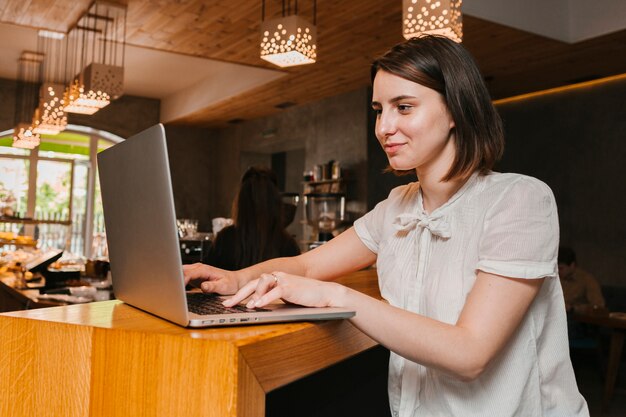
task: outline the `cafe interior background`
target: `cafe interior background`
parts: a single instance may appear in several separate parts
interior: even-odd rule
[[[402,5],[412,0],[226,0],[204,1],[123,0],[111,2],[86,0],[0,0],[0,245],[0,251],[19,247],[26,237],[5,238],[13,234],[34,234],[38,248],[59,247],[70,255],[94,259],[107,255],[97,172],[96,153],[159,122],[165,124],[177,217],[198,220],[198,232],[212,232],[212,218],[228,217],[241,175],[249,165],[268,165],[277,172],[282,191],[300,194],[321,184],[305,182],[315,170],[333,160],[342,174],[333,184],[346,192],[347,225],[373,207],[395,186],[416,179],[383,173],[388,163],[374,135],[374,116],[371,110],[370,62],[402,39],[408,19]],[[626,311],[626,190],[623,167],[626,160],[626,2],[619,0],[465,0],[462,5],[462,42],[477,61],[505,127],[506,149],[498,171],[524,173],[541,179],[551,187],[558,203],[561,242],[576,249],[580,265],[594,274],[602,285],[610,311]],[[113,67],[114,90],[108,104],[92,114],[59,113],[68,123],[59,134],[40,133],[39,144],[32,149],[13,146],[15,128],[32,122],[30,114],[39,104],[39,83],[63,82],[57,98],[77,74],[90,81],[100,58]],[[281,67],[261,58],[261,44],[273,35],[265,28],[294,15],[316,28],[310,41],[316,45],[314,63]],[[308,237],[301,203],[289,230],[306,247]],[[592,385],[582,389],[595,405],[600,389]],[[94,54],[94,33],[101,34],[107,47]],[[449,0],[431,0],[435,7]],[[33,66],[41,65],[37,76],[32,73]],[[617,385],[624,386],[623,370]],[[68,47],[59,53],[59,41]],[[123,17],[123,31],[117,26]]]
[[[177,217],[199,219],[198,231],[210,232],[213,217],[228,217],[241,174],[248,165],[268,165],[277,171],[283,191],[303,193],[303,173],[332,160],[339,162],[346,191],[348,219],[353,221],[385,197],[393,186],[413,179],[382,173],[387,161],[375,138],[370,101],[369,63],[402,39],[403,13],[401,0],[286,1],[268,0],[177,1],[135,0],[113,3],[124,10],[125,31],[109,45],[123,48],[123,92],[108,105],[91,115],[67,113],[67,128],[57,135],[41,134],[41,144],[32,150],[12,147],[21,92],[17,80],[24,76],[18,63],[25,52],[42,52],[41,30],[69,35],[89,13],[92,0],[1,0],[0,5],[0,165],[5,189],[18,187],[16,214],[71,225],[71,238],[62,242],[71,252],[94,257],[104,236],[94,154],[161,121],[166,127]],[[506,127],[506,152],[497,170],[528,174],[544,180],[554,190],[559,210],[562,243],[576,248],[580,264],[595,274],[604,287],[626,288],[626,234],[624,165],[626,148],[626,3],[618,0],[589,1],[579,0],[464,0],[462,7],[463,43],[475,57]],[[260,58],[262,23],[294,14],[316,25],[316,62],[282,68]],[[289,230],[302,240],[301,211]],[[51,237],[47,244],[60,244]]]

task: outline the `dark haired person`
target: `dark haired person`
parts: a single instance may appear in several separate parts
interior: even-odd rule
[[[523,175],[495,173],[491,169],[504,150],[502,126],[474,60],[462,46],[442,37],[429,36],[400,43],[372,65],[373,95],[372,106],[377,116],[375,133],[394,171],[414,171],[420,181],[393,189],[388,197],[355,223],[353,227],[319,248],[293,258],[271,260],[233,273],[198,264],[185,267],[186,279],[201,278],[204,291],[237,294],[224,303],[229,306],[251,296],[248,305],[260,307],[277,298],[308,306],[345,306],[357,312],[351,323],[391,350],[388,390],[392,415],[406,417],[431,416],[589,416],[587,405],[578,390],[569,356],[564,302],[557,274],[558,222],[554,196],[543,182]],[[381,292],[387,303],[327,280],[376,262]]]
[[[560,247],[558,254],[558,264],[559,276],[564,296],[566,311],[587,312],[591,310],[604,310],[605,306],[605,301],[599,284],[593,275],[577,266],[576,253],[570,247]]]
[[[234,220],[234,224],[223,229],[217,234],[215,240],[204,262],[226,270],[238,270],[269,259],[293,256],[300,254],[299,248],[296,242],[284,229],[283,212],[283,205],[274,172],[268,169],[257,167],[251,167],[243,175],[237,197],[234,202],[232,216]]]

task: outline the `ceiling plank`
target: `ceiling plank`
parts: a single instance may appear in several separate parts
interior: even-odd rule
[[[373,59],[401,40],[401,0],[317,0],[318,61],[311,65],[281,69],[288,75],[237,97],[231,97],[180,119],[176,123],[203,126],[223,126],[233,119],[249,119],[266,116],[282,111],[277,105],[286,102],[304,104],[369,85],[369,67]],[[464,44],[474,56],[485,77],[493,98],[501,98],[567,84],[574,81],[626,73],[626,31],[617,32],[574,44],[569,44],[470,16],[464,15]],[[136,46],[264,68],[277,69],[259,57],[261,2],[249,0],[189,0],[172,2],[164,0],[133,0],[128,2],[127,29],[127,43]],[[65,32],[88,7],[92,0],[3,0],[4,7],[0,11],[0,22]],[[267,1],[266,19],[281,15],[281,1]],[[300,0],[300,16],[312,20],[310,2]]]

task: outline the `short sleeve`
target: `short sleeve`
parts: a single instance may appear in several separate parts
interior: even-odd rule
[[[385,215],[386,208],[388,199],[386,199],[378,203],[375,208],[354,222],[354,228],[357,235],[368,249],[374,253],[378,253],[379,244],[382,236],[383,222]]]
[[[548,186],[539,180],[529,177],[521,176],[506,187],[486,213],[479,245],[479,260],[477,269],[490,273],[515,278],[537,278],[557,276],[557,259],[559,235],[558,218],[554,197]]]
[[[369,212],[354,222],[354,228],[357,235],[370,251],[378,254],[380,244],[390,233],[394,233],[393,221],[398,213],[408,210],[406,209],[415,203],[419,189],[419,184],[416,182],[411,183],[399,186],[392,189],[387,199],[380,202]]]

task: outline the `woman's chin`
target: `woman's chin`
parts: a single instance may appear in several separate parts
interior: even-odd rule
[[[397,161],[394,161],[391,157],[387,160],[389,161],[389,166],[394,169],[392,170],[399,171],[408,171],[415,170],[415,167],[408,164],[404,164]]]

